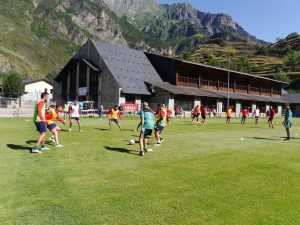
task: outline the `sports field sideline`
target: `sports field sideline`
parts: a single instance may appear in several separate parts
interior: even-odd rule
[[[130,139],[138,140],[139,132],[133,132],[138,123],[137,119],[124,118],[122,125],[125,132],[121,132],[113,125],[113,130],[109,133],[107,119],[82,119],[83,133],[79,133],[75,125],[72,133],[62,132],[60,136],[61,142],[65,147],[57,151],[53,145],[49,151],[38,154],[30,154],[30,148],[38,137],[31,119],[19,119],[0,119],[0,224],[147,224],[186,224],[243,225],[247,224],[290,225],[300,224],[300,119],[294,119],[292,134],[293,139],[288,142],[283,141],[286,134],[279,118],[275,119],[275,129],[269,129],[266,120],[261,118],[258,127],[254,125],[253,119],[248,119],[246,126],[239,125],[240,119],[233,119],[231,127],[225,126],[225,119],[208,119],[205,127],[196,127],[188,119],[178,120],[172,119],[172,123],[164,132],[165,142],[159,147],[154,147],[155,139],[150,139],[151,147],[154,151],[140,158],[138,144],[128,145]],[[60,126],[67,131],[67,126]]]

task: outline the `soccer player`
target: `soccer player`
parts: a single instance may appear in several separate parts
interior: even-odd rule
[[[54,142],[56,147],[59,148],[63,147],[63,146],[59,144],[58,135],[61,130],[54,122],[56,119],[64,124],[66,122],[59,117],[59,112],[63,111],[61,106],[57,106],[55,110],[53,107],[51,107],[47,110],[45,115],[46,117],[46,122],[47,128],[51,131],[54,136],[52,136],[51,135],[50,140]]]
[[[192,123],[196,117],[197,123],[199,123],[199,118],[201,110],[200,109],[199,105],[198,105],[194,108],[193,112]]]
[[[206,118],[206,108],[204,105],[202,107],[201,105],[201,109],[200,107],[202,122],[201,120],[202,125],[204,125]]]
[[[167,105],[166,109],[167,115],[167,124],[170,125],[171,123],[170,119],[172,114],[172,109],[171,111]]]
[[[141,125],[142,129],[140,135],[139,141],[140,145],[140,155],[143,156],[145,152],[152,151],[151,149],[147,149],[147,143],[146,138],[149,136],[151,136],[154,128],[154,125],[155,117],[152,110],[149,107],[147,102],[144,102],[143,105],[143,111],[142,109],[140,115],[141,121]]]
[[[75,119],[76,120],[78,125],[79,129],[80,132],[84,132],[83,131],[81,127],[80,116],[80,107],[78,103],[78,100],[74,100],[74,104],[69,106],[69,114],[71,119],[70,120],[70,125],[69,132],[73,131],[72,130],[72,126]]]
[[[233,111],[231,106],[230,105],[226,112],[227,117],[226,122],[226,124],[230,125],[231,121],[232,113]]]
[[[161,137],[161,134],[164,129],[166,125],[167,112],[164,104],[163,103],[160,107],[160,111],[159,109],[157,116],[157,121],[155,125],[155,135],[157,140],[157,144],[160,145],[164,140],[165,139]]]
[[[68,102],[64,104],[64,110],[63,108],[64,116],[64,120],[69,111],[69,106],[70,106]]]
[[[283,123],[283,124],[286,129],[287,135],[287,139],[286,137],[285,141],[289,141],[290,139],[291,134],[292,122],[292,112],[290,108],[290,105],[288,104],[286,104],[286,108],[285,117]]]
[[[49,94],[47,92],[43,92],[41,95],[41,98],[35,106],[34,111],[33,122],[34,122],[37,129],[37,130],[40,134],[39,138],[35,145],[31,150],[32,153],[42,153],[38,150],[38,146],[41,145],[41,149],[42,151],[47,150],[49,150],[49,148],[46,148],[44,144],[44,142],[46,134],[46,129],[45,110],[45,104],[48,100],[48,98]]]
[[[120,110],[119,110],[117,105],[115,105],[113,109],[112,107],[111,111],[110,109],[108,113],[109,123],[109,127],[110,127],[109,131],[111,131],[111,124],[112,122],[116,123],[120,130],[123,131],[119,123],[119,119],[122,120],[122,118]]]
[[[179,115],[179,108],[176,104],[175,106],[175,118],[178,119]]]
[[[257,125],[258,124],[258,120],[260,115],[260,111],[257,107],[254,111],[254,113],[253,114],[255,115],[253,115],[255,120],[255,124]]]
[[[268,120],[269,128],[270,128],[274,129],[273,120],[275,116],[275,111],[272,106],[270,106],[269,115],[268,116]]]
[[[242,111],[242,117],[241,124],[244,125],[247,117],[249,116],[249,112],[247,108],[248,107],[244,107]]]

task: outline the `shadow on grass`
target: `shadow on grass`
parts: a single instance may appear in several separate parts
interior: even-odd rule
[[[139,154],[137,154],[133,153],[129,150],[125,148],[119,148],[106,146],[102,146],[107,150],[117,152],[130,154],[137,155]]]
[[[300,139],[300,138],[292,137],[289,138],[292,139]],[[286,139],[288,137],[279,137],[282,139]]]
[[[7,143],[7,147],[13,150],[19,150],[17,151],[24,150],[31,151],[31,147],[26,146],[22,145],[8,144]]]
[[[105,131],[109,131],[109,129],[107,128],[93,128],[96,130]]]
[[[26,143],[31,145],[36,143],[38,141],[36,140],[29,140],[27,141],[26,142]],[[53,142],[49,141],[45,141],[45,144],[50,144]]]
[[[253,139],[262,140],[269,140],[273,141],[276,140],[280,140],[278,139],[271,138],[257,137],[252,137]]]

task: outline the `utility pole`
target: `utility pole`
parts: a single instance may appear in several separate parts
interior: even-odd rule
[[[231,65],[230,52],[228,58],[229,58],[228,65],[228,83],[227,98],[227,110],[229,107],[230,95],[229,91],[230,87],[230,71]]]

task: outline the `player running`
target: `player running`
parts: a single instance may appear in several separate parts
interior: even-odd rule
[[[152,132],[154,128],[154,125],[155,117],[153,112],[149,107],[147,102],[144,102],[143,105],[143,111],[142,109],[140,114],[141,122],[141,131],[139,140],[140,146],[140,155],[144,157],[144,153],[147,152],[152,151],[152,149],[147,149],[147,143],[146,139],[147,137],[152,135]]]
[[[167,119],[167,112],[164,104],[162,104],[157,114],[157,121],[155,125],[155,135],[157,140],[157,144],[160,145],[164,140],[165,139],[161,137],[161,134],[164,129],[166,125]]]
[[[74,100],[74,104],[69,106],[70,123],[69,133],[70,132],[72,131],[72,127],[74,120],[76,120],[79,128],[79,132],[83,132],[83,131],[81,127],[80,116],[81,111],[80,113],[80,107],[78,103],[78,100]]]
[[[244,125],[247,117],[249,116],[249,112],[247,108],[248,107],[244,107],[242,111],[242,117],[241,124]]]
[[[192,121],[193,122],[196,117],[197,123],[199,123],[199,118],[201,111],[200,107],[199,106],[198,104],[193,110],[193,114]]]
[[[226,112],[227,117],[226,122],[227,125],[230,125],[231,121],[232,113],[233,111],[231,106],[230,105]]]
[[[46,122],[47,128],[51,131],[54,136],[49,137],[50,141],[54,142],[56,147],[59,148],[63,147],[63,146],[59,144],[58,135],[61,130],[54,122],[56,120],[60,121],[61,122],[65,125],[65,121],[63,120],[59,117],[59,113],[62,112],[62,108],[63,107],[59,106],[54,109],[54,107],[50,107],[46,112],[45,116],[46,118]]]
[[[45,104],[48,100],[48,98],[49,94],[47,92],[43,92],[41,95],[41,99],[35,106],[34,111],[33,122],[34,122],[37,129],[37,130],[40,134],[39,138],[35,145],[31,150],[32,153],[43,153],[38,150],[38,146],[41,145],[41,149],[42,151],[47,150],[49,150],[49,148],[46,148],[44,144],[44,142],[46,134],[46,128],[45,109]]]
[[[206,120],[206,108],[203,104],[203,107],[202,105],[200,109],[201,113],[201,117],[202,119],[201,124],[204,125]]]
[[[287,139],[286,137],[285,141],[289,141],[290,139],[291,134],[292,122],[292,112],[290,108],[290,105],[288,104],[286,104],[286,108],[285,117],[283,123],[283,124],[286,129],[287,135]]]
[[[109,131],[111,131],[111,124],[112,122],[116,123],[119,128],[121,132],[123,131],[120,125],[119,120],[119,119],[122,120],[122,118],[120,110],[119,110],[117,105],[115,105],[111,110],[110,109],[108,113],[109,123],[109,127],[110,127]]]
[[[270,106],[269,115],[268,116],[268,120],[269,128],[270,128],[274,129],[273,120],[275,116],[276,113],[272,106]]]
[[[256,126],[258,124],[258,120],[260,115],[260,110],[257,108],[256,108],[253,113],[253,114],[255,121]]]

